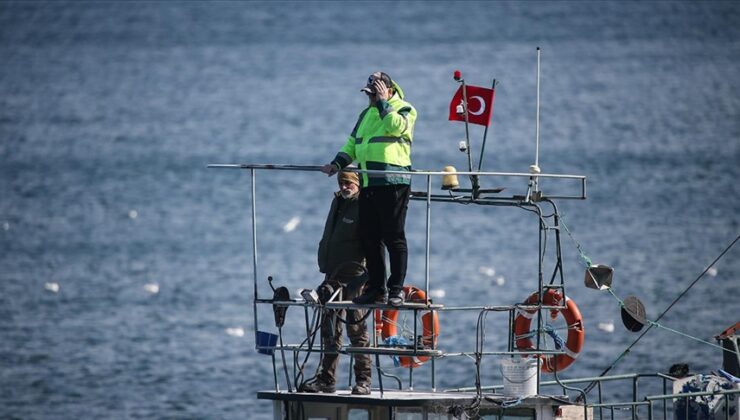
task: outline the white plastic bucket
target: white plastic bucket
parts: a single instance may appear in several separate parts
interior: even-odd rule
[[[536,385],[537,361],[533,358],[511,357],[506,357],[501,360],[501,371],[503,378],[503,395],[511,397],[525,397],[537,394]]]

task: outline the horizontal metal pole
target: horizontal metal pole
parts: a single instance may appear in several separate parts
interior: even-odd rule
[[[567,199],[569,200],[574,199],[585,200],[587,197],[583,194],[579,196],[565,195],[547,195],[543,196],[543,199],[555,199],[560,200]]]
[[[494,351],[488,352],[482,352],[478,353],[474,352],[464,352],[444,353],[444,357],[452,357],[467,356],[471,357],[477,354],[485,356],[517,356],[540,355],[562,355],[567,354],[563,351],[537,350],[529,350],[525,351],[502,351],[498,352]]]
[[[441,357],[446,356],[441,350],[427,349],[421,349],[390,347],[346,347],[330,350],[325,350],[318,347],[310,349],[311,352],[322,353],[360,354],[398,355],[401,356],[418,356]],[[296,344],[286,344],[282,346],[256,346],[256,349],[260,349],[280,351],[281,350],[296,352],[309,352],[308,346],[303,346]]]
[[[349,168],[345,171],[351,172],[371,174],[393,174],[416,175],[429,175],[442,176],[454,174],[459,175],[496,176],[504,177],[549,178],[577,179],[579,180],[586,179],[584,175],[553,174],[537,174],[510,172],[483,172],[467,171],[453,172],[417,170],[407,171],[375,170],[365,170]],[[310,171],[320,171],[323,166],[315,165],[268,164],[207,164],[208,168],[254,169],[275,170]]]
[[[275,301],[271,299],[257,299],[256,302],[260,304],[268,304],[280,307],[297,306],[313,308],[323,308],[331,310],[342,309],[370,309],[393,310],[441,310],[445,307],[440,304],[429,304],[409,302],[405,302],[399,306],[393,306],[389,304],[357,304],[347,301],[331,302],[324,304],[306,302],[305,300]]]
[[[418,349],[381,348],[359,347],[349,347],[344,349],[347,353],[354,354],[370,354],[387,355],[410,356],[419,356],[440,357],[445,354],[440,350]]]
[[[271,299],[255,299],[256,303],[261,304],[272,304],[279,307],[298,306],[306,306],[310,307],[312,306],[316,306],[316,304],[311,304],[306,302],[302,300],[278,301],[274,301]]]
[[[407,349],[395,347],[347,347],[329,351],[318,348],[309,349],[313,352],[324,353],[350,353],[392,355],[416,355],[440,357],[445,357],[474,356],[475,353],[462,352],[456,353],[446,353],[441,350],[425,349],[415,349],[411,348]],[[518,356],[541,355],[562,355],[566,353],[562,351],[533,350],[531,351],[516,351],[510,352],[506,351],[498,352],[481,352],[480,355],[487,356]],[[295,344],[285,344],[282,346],[263,346],[257,345],[255,349],[264,349],[294,351],[304,352],[309,351],[308,347]]]
[[[599,408],[618,407],[633,407],[638,406],[649,405],[650,403],[646,401],[641,401],[637,402],[624,402],[606,403],[588,404],[589,407]]]
[[[430,200],[436,202],[451,202],[467,204],[471,204],[499,206],[520,206],[525,205],[532,206],[531,202],[524,201],[526,197],[517,195],[504,197],[480,197],[473,199],[470,195],[462,196],[452,196],[441,194],[432,194]],[[561,196],[543,196],[542,200],[549,199],[558,199],[581,200],[586,199],[585,195],[565,195]],[[410,200],[417,201],[426,200],[426,192],[423,196],[415,195],[410,197]]]
[[[409,302],[405,302],[399,306],[395,306],[388,304],[381,305],[379,304],[356,304],[349,301],[342,301],[338,302],[331,302],[324,305],[326,309],[373,309],[396,310],[440,310],[444,308],[444,306],[440,304],[430,304]]]
[[[324,308],[333,310],[338,309],[360,309],[405,310],[433,310],[443,312],[456,311],[475,310],[498,311],[502,312],[514,310],[531,311],[535,311],[540,308],[544,310],[561,310],[566,308],[565,306],[533,305],[527,305],[521,304],[498,306],[477,306],[455,307],[446,307],[441,304],[429,304],[406,302],[399,306],[372,304],[355,304],[348,301],[332,302],[323,305],[300,300],[282,301],[274,301],[270,299],[257,299],[256,302],[260,304],[268,304],[280,307],[296,306],[307,307]]]
[[[444,312],[453,311],[476,310],[497,311],[509,311],[517,309],[525,311],[535,311],[541,307],[544,310],[559,310],[566,309],[566,306],[530,305],[517,304],[513,305],[493,306],[478,306],[456,307],[444,307],[439,310]]]
[[[210,168],[242,169],[254,169],[277,170],[304,171],[320,171],[323,166],[317,165],[301,165],[279,164],[208,164],[207,167]]]
[[[563,384],[573,384],[597,381],[611,381],[631,379],[645,375],[633,374],[625,374],[623,375],[618,375],[598,377],[591,377],[581,378],[562,380],[558,383],[557,381],[545,381],[541,382],[540,386],[553,386]],[[475,391],[476,387],[463,387],[461,388],[449,389],[444,391],[453,392],[466,392]],[[488,390],[499,389],[503,387],[502,385],[489,386],[481,387],[482,390]]]
[[[597,381],[602,382],[615,381],[619,380],[634,379],[643,376],[638,374],[625,374],[621,375],[617,375],[598,377],[594,377],[578,378],[565,380],[561,380],[560,383],[567,384],[573,384],[589,382]],[[543,385],[559,385],[558,381],[549,381],[540,383]]]

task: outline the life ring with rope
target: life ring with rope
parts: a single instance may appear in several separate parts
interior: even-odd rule
[[[398,329],[398,322],[399,310],[392,309],[382,310],[376,309],[375,314],[375,325],[376,335],[380,334],[381,338],[386,342],[395,338],[399,338]],[[426,349],[436,349],[440,330],[439,320],[437,311],[431,310],[421,316],[422,326],[422,334],[420,338],[421,345]],[[427,304],[429,302],[424,291],[414,286],[405,286],[403,289],[406,302],[420,303]],[[417,356],[400,356],[398,359],[399,365],[408,368],[416,368],[422,365],[432,357],[428,356],[415,355]],[[416,337],[411,341],[416,343]]]
[[[563,346],[562,339],[552,331],[548,331],[556,341],[556,348],[562,347],[566,354],[548,355],[542,355],[541,371],[546,373],[559,372],[570,366],[578,356],[584,346],[585,333],[582,316],[575,302],[566,296],[565,297],[553,289],[549,289],[543,294],[542,304],[546,306],[564,306],[561,310],[551,309],[551,319],[556,319],[558,314],[562,314],[567,324],[568,332],[567,339]],[[517,315],[514,321],[514,329],[516,348],[520,350],[535,350],[531,337],[533,333],[530,329],[532,320],[537,312],[536,310],[517,310]],[[537,305],[539,295],[535,292],[528,297],[524,303],[526,305]]]

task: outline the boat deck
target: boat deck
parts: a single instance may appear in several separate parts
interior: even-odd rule
[[[257,395],[258,399],[269,400],[317,403],[346,404],[399,407],[445,406],[468,405],[477,398],[476,392],[439,392],[396,390],[387,390],[381,393],[380,390],[375,389],[368,395],[352,395],[350,390],[338,390],[334,393],[306,393],[282,391],[259,391]],[[522,399],[492,393],[483,395],[483,399],[495,406],[501,406],[516,400],[522,407],[542,405],[552,401],[560,404],[568,402],[568,396],[532,396]]]

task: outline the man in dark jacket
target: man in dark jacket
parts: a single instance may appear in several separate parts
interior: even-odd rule
[[[358,174],[350,172],[341,172],[338,177],[340,191],[335,194],[319,246],[318,259],[320,271],[327,275],[318,289],[322,298],[327,300],[334,291],[341,289],[341,300],[350,300],[359,295],[366,281],[365,258],[359,233],[359,215],[358,198],[360,188]],[[323,345],[325,350],[322,357],[320,372],[314,381],[303,385],[299,391],[333,393],[336,389],[336,370],[338,362],[338,353],[325,352],[341,348],[342,342],[343,319],[347,324],[347,333],[353,347],[369,347],[369,337],[365,320],[366,310],[342,310],[340,311],[326,311],[323,315],[321,331]],[[352,394],[365,395],[370,393],[372,363],[369,354],[356,354],[354,364],[356,384],[352,390]]]

